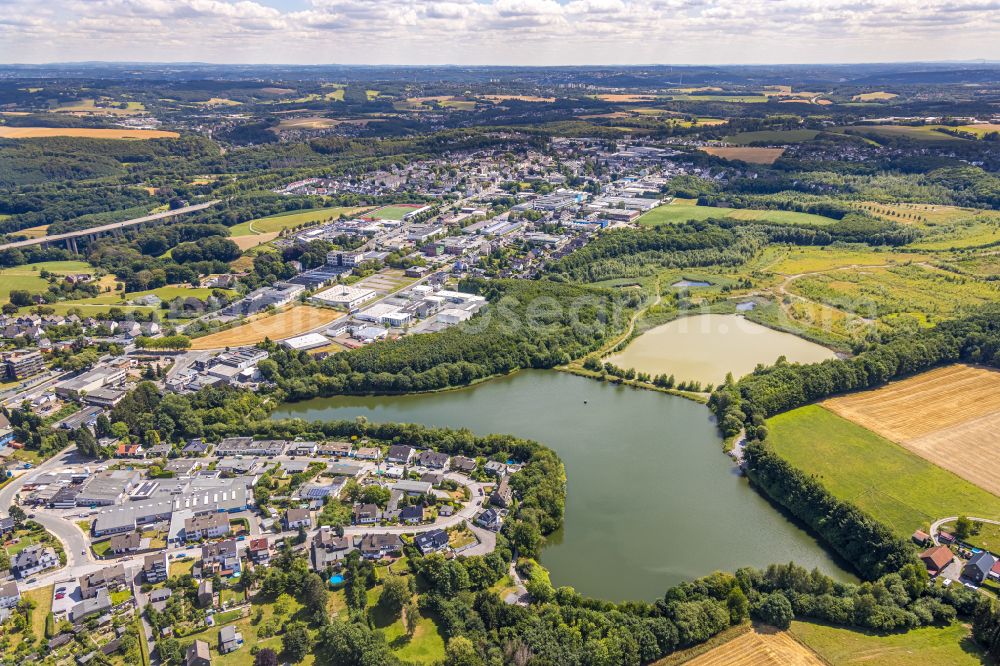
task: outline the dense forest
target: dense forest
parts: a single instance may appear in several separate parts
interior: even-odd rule
[[[259,365],[267,379],[275,381],[285,398],[294,400],[347,393],[396,393],[422,391],[465,385],[484,378],[524,368],[548,368],[571,361],[599,348],[607,339],[624,329],[631,311],[639,305],[640,295],[546,281],[467,279],[459,285],[463,291],[482,294],[490,302],[482,312],[469,321],[437,333],[404,337],[398,340],[379,342],[317,360],[309,354],[268,345],[271,357]]]

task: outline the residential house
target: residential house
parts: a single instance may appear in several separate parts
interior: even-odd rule
[[[443,550],[448,547],[449,539],[447,532],[440,529],[435,529],[429,531],[417,534],[414,538],[414,543],[420,552],[424,555]]]
[[[116,564],[84,575],[79,578],[79,585],[81,597],[85,599],[96,597],[101,590],[116,591],[127,584],[127,576],[122,564]]]
[[[186,519],[184,525],[185,538],[189,541],[216,538],[227,535],[231,532],[231,528],[228,516],[224,513],[211,513]]]
[[[17,584],[12,581],[4,584],[0,584],[0,611],[5,609],[12,609],[16,607],[20,600],[20,593]],[[0,618],[4,613],[0,613]]]
[[[290,508],[285,513],[284,520],[286,530],[293,530],[297,529],[301,526],[307,529],[311,527],[311,513],[308,509],[294,508]]]
[[[206,577],[217,573],[224,576],[228,576],[241,571],[241,566],[236,539],[227,539],[220,541],[206,544],[202,546],[201,553],[202,557],[201,570],[202,577]]]
[[[420,476],[420,482],[431,484],[434,487],[439,487],[444,480],[444,474],[437,472],[426,472]]]
[[[377,505],[373,504],[358,504],[353,507],[353,523],[359,525],[374,524],[378,522],[379,516],[379,509]]]
[[[317,442],[305,441],[293,442],[287,453],[288,455],[307,456],[316,456],[318,449]]]
[[[110,552],[116,555],[128,553],[134,553],[140,550],[141,546],[141,535],[137,532],[127,532],[129,533],[116,534],[111,537],[109,547]]]
[[[226,625],[220,630],[219,637],[219,650],[220,654],[227,654],[240,648],[243,644],[243,638],[240,632],[237,631],[234,625]]]
[[[110,610],[112,606],[110,598],[110,594],[107,588],[100,588],[95,596],[89,598],[85,598],[79,603],[72,607],[69,613],[69,618],[73,623],[78,624],[87,618]]]
[[[203,579],[198,586],[197,597],[198,605],[203,608],[207,608],[214,605],[214,596],[213,585],[211,579]]]
[[[509,476],[504,476],[496,486],[490,497],[490,502],[495,505],[502,508],[509,508],[513,500],[513,492],[509,483]]]
[[[147,584],[153,584],[165,581],[168,576],[168,569],[166,553],[161,552],[148,555],[144,558],[142,571],[143,578]]]
[[[150,591],[149,599],[150,604],[156,611],[163,612],[166,608],[167,601],[172,595],[172,590],[169,588],[161,588]]]
[[[498,510],[494,508],[489,508],[480,513],[475,519],[475,524],[492,531],[499,531],[502,526],[502,518]]]
[[[354,457],[361,460],[371,460],[376,461],[381,458],[381,450],[377,447],[360,447],[354,451]]]
[[[12,533],[16,530],[16,526],[13,518],[8,517],[0,518],[0,537],[4,536],[10,533]]]
[[[402,465],[409,465],[415,454],[415,449],[407,445],[391,445],[386,458],[387,462]]]
[[[973,555],[967,562],[963,570],[963,576],[981,585],[985,581],[986,581],[993,567],[998,563],[998,559],[990,553],[986,551],[982,551]]]
[[[24,549],[14,557],[10,569],[15,578],[25,578],[50,568],[60,566],[59,558],[53,548],[42,546],[38,544],[33,544]]]
[[[407,506],[402,508],[399,514],[399,520],[406,524],[418,524],[423,521],[423,506]]]
[[[931,540],[929,535],[921,530],[916,530],[911,536],[911,540],[919,546],[926,547]]]
[[[210,646],[206,641],[200,640],[195,640],[188,648],[185,657],[185,666],[211,666]]]
[[[196,457],[205,455],[208,451],[209,445],[204,442],[201,438],[196,438],[188,441],[188,443],[182,448],[182,455]]]
[[[947,546],[939,545],[928,549],[921,553],[919,557],[926,567],[931,576],[935,576],[945,569],[953,561],[954,557],[952,552]]]
[[[350,457],[352,454],[352,444],[345,442],[328,442],[321,445],[318,450],[319,455],[339,457]]]
[[[270,560],[270,547],[268,539],[266,538],[252,539],[249,543],[247,552],[250,560],[256,564],[267,564]]]
[[[427,467],[437,469],[447,469],[450,461],[450,455],[430,450],[426,450],[420,452],[417,456],[417,464]]]
[[[499,477],[505,475],[507,471],[507,465],[503,463],[495,461],[488,461],[483,468],[488,475]]]
[[[324,526],[317,532],[312,541],[311,547],[313,566],[316,571],[323,571],[344,559],[350,551],[354,550],[350,538],[338,535],[329,526]]]
[[[365,534],[361,541],[360,550],[363,556],[368,559],[379,559],[402,551],[403,543],[399,536],[395,534]]]

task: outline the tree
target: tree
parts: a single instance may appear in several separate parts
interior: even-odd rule
[[[310,573],[306,578],[302,591],[302,599],[304,604],[309,611],[317,615],[326,613],[327,602],[328,598],[328,588],[322,577],[315,573]]]
[[[451,666],[481,666],[483,662],[474,645],[469,639],[463,636],[455,636],[448,640],[446,650],[446,657],[445,662]]]
[[[26,519],[26,514],[21,507],[14,505],[9,508],[8,513],[9,517],[14,521],[16,527],[19,528],[23,526],[23,524]]]
[[[393,617],[399,617],[404,606],[409,602],[411,595],[410,587],[407,580],[400,576],[391,575],[386,578],[383,584],[383,589],[378,603]]]
[[[788,629],[794,616],[794,614],[791,604],[785,595],[779,592],[775,592],[766,597],[757,610],[756,616],[760,621],[773,626],[779,629]]]
[[[282,645],[283,651],[291,663],[296,663],[302,660],[308,653],[310,646],[310,640],[308,631],[306,625],[301,622],[293,622],[287,626],[285,632],[282,636]]]
[[[964,540],[973,534],[973,522],[966,516],[959,516],[956,522],[955,529],[955,536],[959,539]]]
[[[279,661],[278,656],[275,651],[269,648],[260,648],[254,658],[254,666],[278,666]]]
[[[734,586],[730,591],[727,598],[727,604],[730,614],[730,622],[735,625],[743,622],[749,615],[749,604],[747,598],[742,589],[738,586]]]

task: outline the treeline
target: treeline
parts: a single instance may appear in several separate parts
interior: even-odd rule
[[[913,549],[908,542],[895,536],[888,527],[872,518],[852,504],[838,500],[818,481],[795,468],[775,453],[765,442],[753,441],[744,448],[743,466],[750,480],[769,497],[808,525],[866,580],[874,580],[886,574],[896,572],[915,561]]]
[[[477,380],[525,368],[549,368],[580,357],[599,348],[604,341],[624,328],[630,311],[640,303],[641,295],[548,281],[490,280],[471,279],[461,282],[462,291],[482,294],[490,302],[475,318],[434,334],[407,336],[398,340],[377,342],[356,350],[342,352],[319,360],[306,353],[287,350],[273,344],[266,346],[271,356],[259,366],[266,379],[276,382],[286,399],[293,400],[349,393],[399,393],[424,391],[468,384]]]
[[[813,364],[791,364],[781,360],[774,365],[758,369],[734,383],[727,383],[713,393],[709,405],[717,417],[724,434],[731,437],[745,427],[748,437],[752,439],[766,434],[764,419],[777,413],[817,401],[835,394],[878,386],[890,380],[926,370],[940,364],[962,361],[1000,367],[1000,306],[992,305],[980,308],[964,318],[942,322],[933,328],[902,335],[887,342],[878,344],[850,359],[833,359]]]

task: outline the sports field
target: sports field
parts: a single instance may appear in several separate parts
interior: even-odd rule
[[[1000,495],[1000,447],[997,436],[1000,431],[1000,371],[957,364],[936,369],[874,390],[855,393],[825,401],[823,405],[835,413],[901,445],[925,459],[958,475],[995,495]]]
[[[757,628],[686,662],[690,666],[824,666],[824,662],[813,652],[795,639],[788,632]]]
[[[231,329],[191,340],[193,350],[218,349],[226,347],[257,344],[267,338],[274,340],[280,340],[299,335],[328,324],[340,318],[344,314],[328,309],[321,309],[306,305],[299,305],[273,315],[267,315]]]
[[[370,213],[370,217],[385,220],[402,220],[405,215],[424,206],[422,204],[404,204],[400,205],[391,205],[380,208]]]
[[[0,138],[19,139],[58,137],[75,137],[105,139],[144,139],[167,138],[179,138],[179,133],[170,131],[131,129],[60,128],[36,127],[14,127],[0,126]]]
[[[969,628],[959,623],[941,627],[937,626],[924,627],[882,635],[822,624],[793,621],[790,632],[793,636],[807,645],[832,666],[862,665],[871,666],[910,666],[914,664],[932,664],[936,666],[978,666],[989,663],[983,654],[971,640]]]
[[[333,207],[329,208],[308,209],[278,214],[238,224],[230,228],[230,235],[234,237],[273,233],[307,224],[336,219],[342,215],[353,216],[365,211],[368,207]]]
[[[763,164],[773,164],[784,152],[785,148],[743,147],[743,146],[731,147],[707,146],[699,148],[701,151],[720,158],[733,161],[743,161],[748,163]]]
[[[908,451],[899,445],[819,405],[810,405],[768,418],[768,441],[777,453],[795,467],[816,478],[836,497],[851,502],[892,528],[899,536],[908,537],[916,529],[927,529],[935,519],[953,515],[974,515],[985,518],[1000,519],[1000,498]]]
[[[758,220],[781,224],[832,224],[835,220],[817,215],[792,211],[744,209],[722,207],[698,206],[696,200],[677,199],[669,204],[660,206],[642,215],[637,221],[640,225],[655,226],[666,223],[676,223],[714,218],[729,218],[747,220]]]

